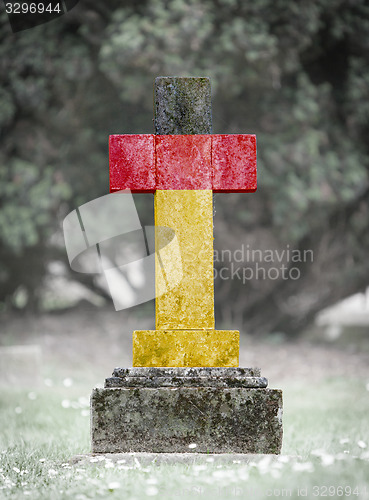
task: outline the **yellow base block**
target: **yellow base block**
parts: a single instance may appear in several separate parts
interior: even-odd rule
[[[147,330],[133,332],[133,367],[239,367],[239,331],[210,330]]]

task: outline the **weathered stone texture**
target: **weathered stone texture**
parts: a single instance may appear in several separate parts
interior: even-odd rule
[[[169,77],[159,77],[155,79],[154,94],[155,132],[158,135],[167,135],[210,134],[212,129],[211,100],[211,90],[210,79],[201,77],[197,78]]]
[[[239,331],[208,330],[146,330],[133,332],[133,367],[139,367],[237,367],[239,363]]]
[[[170,376],[166,377],[146,377],[128,376],[124,377],[110,377],[105,380],[105,388],[126,387],[130,388],[139,387],[153,388],[162,387],[225,387],[232,388],[236,387],[255,388],[266,388],[268,383],[266,377],[174,377]]]
[[[179,388],[113,388],[95,389],[91,397],[92,417],[91,423],[92,437],[92,451],[96,453],[136,452],[161,452],[174,453],[189,452],[189,444],[196,443],[195,451],[201,453],[280,453],[282,441],[282,392],[278,390],[237,388],[198,388],[181,387]]]
[[[169,376],[176,377],[245,377],[261,377],[261,372],[260,368],[251,367],[132,367],[124,368],[118,367],[113,370],[113,377],[137,376],[138,377],[165,377]]]

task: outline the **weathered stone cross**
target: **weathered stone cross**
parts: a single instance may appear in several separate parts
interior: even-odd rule
[[[179,242],[182,262],[183,278],[176,288],[161,295],[157,292],[156,305],[156,331],[135,331],[133,337],[133,367],[183,367],[187,366],[208,367],[238,367],[239,345],[239,331],[215,331],[213,272],[213,192],[254,192],[256,188],[256,137],[252,135],[212,135],[211,100],[210,80],[206,78],[159,77],[155,81],[155,135],[110,135],[110,192],[127,189],[135,193],[155,192],[155,225],[173,228]],[[156,259],[156,291],[162,288],[163,273],[159,271],[159,263]],[[164,236],[158,229],[156,236],[156,248],[162,248]]]

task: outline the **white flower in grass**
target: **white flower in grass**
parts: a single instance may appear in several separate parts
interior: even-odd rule
[[[66,387],[71,387],[73,385],[73,381],[72,379],[68,377],[63,380],[63,385]]]
[[[40,464],[41,463],[43,463],[47,460],[44,458],[43,458],[39,459]]]
[[[360,448],[364,449],[368,446],[367,445],[364,441],[360,440],[359,439],[358,443],[357,443]]]
[[[90,462],[93,463],[99,462],[100,460],[100,459],[96,457],[92,457],[91,459],[90,457]]]
[[[49,469],[48,472],[49,477],[54,477],[59,473],[54,469]]]
[[[217,470],[213,471],[212,476],[216,479],[220,479],[224,481],[227,480],[230,482],[236,482],[238,478],[237,477],[236,470],[232,469],[220,469],[222,470]]]
[[[150,477],[146,480],[147,484],[154,485],[158,483],[158,482],[157,478],[153,477]]]
[[[114,468],[114,463],[110,461],[106,461],[105,466],[105,468]]]
[[[125,459],[121,459],[117,461],[117,464],[121,464],[126,463],[126,460]]]
[[[20,473],[21,472],[19,468],[15,467],[13,467],[13,471],[17,472],[15,473]]]
[[[29,392],[28,394],[28,398],[31,400],[36,400],[37,396],[38,395],[34,392]]]
[[[273,478],[276,479],[280,478],[281,476],[281,472],[279,470],[275,469],[271,469],[270,473]]]
[[[314,470],[313,464],[310,462],[306,462],[300,463],[302,462],[297,462],[292,465],[292,469],[297,472],[313,472]]]
[[[212,472],[212,476],[215,478],[224,478],[225,474],[225,471],[223,470],[216,470]]]
[[[71,406],[71,402],[68,400],[66,399],[61,402],[61,406],[64,408],[69,408]]]
[[[366,385],[366,390],[369,391],[369,381]]]
[[[238,475],[239,479],[243,481],[247,481],[249,478],[249,472],[247,468],[245,467],[238,469]]]
[[[208,457],[206,460],[206,462],[210,463],[214,462],[214,458],[212,457]]]
[[[88,417],[90,415],[90,411],[86,409],[82,409],[84,410],[81,410],[81,416],[86,417]]]
[[[115,481],[115,482],[113,481],[108,484],[108,487],[109,491],[113,491],[120,488],[121,486],[119,482]]]
[[[149,496],[156,496],[158,494],[159,490],[154,486],[150,486],[150,487],[146,489],[146,495]]]
[[[83,396],[78,398],[78,401],[81,407],[88,407],[90,406],[90,402],[88,397],[85,397]]]
[[[328,466],[332,465],[335,461],[335,457],[332,455],[329,454],[325,454],[321,456],[321,464],[324,466]]]
[[[13,486],[15,486],[15,483],[10,480],[10,478],[6,477],[5,477],[3,481],[4,481],[4,483],[5,487],[10,488]]]
[[[271,463],[272,458],[269,456],[265,456],[257,463],[257,467],[260,473],[263,474],[267,473],[269,470]]]
[[[32,494],[31,493],[31,492],[27,490],[26,490],[22,493],[27,496]]]
[[[350,443],[349,442],[349,438],[341,438],[339,441],[339,443],[343,445],[344,444]]]
[[[48,378],[46,378],[45,380],[44,378],[44,383],[47,387],[51,387],[53,386],[53,382],[52,379]]]
[[[200,471],[207,470],[207,465],[203,464],[201,464],[195,465],[197,464],[193,465],[193,470],[196,471]]]
[[[311,454],[312,455],[317,456],[321,456],[326,454],[325,450],[321,449],[316,449],[312,451]]]
[[[188,445],[188,448],[190,449],[194,449],[198,446],[197,445],[196,443],[192,443]]]
[[[19,407],[16,407],[14,411],[15,411],[16,414],[21,414],[23,410],[22,409],[22,408],[18,406]]]

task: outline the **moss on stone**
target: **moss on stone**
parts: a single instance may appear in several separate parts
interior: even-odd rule
[[[92,399],[92,438],[93,452],[109,453],[134,451],[187,452],[189,443],[197,443],[196,451],[202,453],[210,452],[217,453],[280,453],[282,441],[282,423],[279,417],[282,407],[282,391],[266,389],[250,389],[196,388],[180,387],[182,388],[95,389]]]
[[[211,90],[210,79],[201,77],[197,78],[169,77],[159,77],[155,79],[154,94],[155,126],[155,133],[159,135],[178,135],[211,134],[212,130],[211,101]]]

